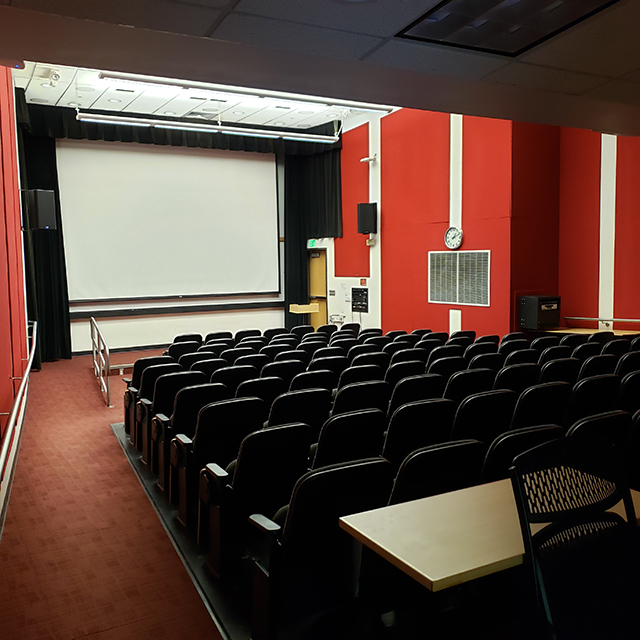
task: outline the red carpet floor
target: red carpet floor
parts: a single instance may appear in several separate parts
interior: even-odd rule
[[[218,640],[220,636],[108,424],[122,421],[122,395],[124,386],[119,377],[111,376],[114,408],[107,408],[93,376],[91,357],[79,357],[72,360],[43,364],[43,370],[32,374],[26,424],[4,533],[0,543],[0,639],[5,640],[162,640]],[[144,353],[119,355],[119,362],[132,362]]]

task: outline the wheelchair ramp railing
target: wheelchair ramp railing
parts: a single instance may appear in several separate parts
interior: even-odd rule
[[[94,373],[106,403],[108,407],[112,408],[109,377],[111,368],[110,363],[110,356],[109,349],[94,317],[90,318],[93,364]]]
[[[37,335],[37,322],[30,322],[29,327],[31,331],[31,346],[28,361],[22,377],[20,386],[12,407],[3,437],[0,441],[0,539],[4,527],[21,439],[26,411],[29,380],[30,373],[35,355]]]

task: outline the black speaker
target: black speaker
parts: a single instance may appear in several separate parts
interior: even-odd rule
[[[54,230],[57,228],[56,221],[56,209],[55,192],[51,190],[32,189],[27,191],[27,208],[29,224],[29,228],[33,230]]]
[[[377,203],[357,203],[358,227],[358,233],[367,234],[377,233]]]
[[[519,297],[519,328],[534,329],[554,328],[559,326],[560,322],[560,307],[561,301],[560,297],[554,296],[523,296]]]

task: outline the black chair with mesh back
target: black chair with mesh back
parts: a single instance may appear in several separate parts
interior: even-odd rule
[[[391,331],[387,331],[384,335],[391,338],[392,340],[400,336],[404,336],[408,333],[404,330],[389,330]]]
[[[205,373],[188,371],[183,371],[168,373],[157,378],[154,387],[153,400],[150,407],[146,407],[145,417],[140,426],[140,432],[142,439],[142,455],[141,459],[144,464],[148,464],[154,473],[158,473],[158,452],[151,434],[153,418],[158,414],[166,416],[171,415],[177,393],[184,387],[207,383]]]
[[[214,463],[209,463],[200,471],[198,511],[198,541],[201,547],[208,548],[208,566],[217,578],[233,580],[234,574],[240,573],[239,559],[248,552],[251,530],[248,517],[256,513],[274,514],[282,505],[288,503],[293,489],[298,480],[308,469],[308,457],[311,440],[311,431],[307,424],[296,423],[253,432],[245,437],[240,446],[237,459],[225,469]]]
[[[470,345],[465,349],[464,354],[463,354],[468,363],[473,357],[480,354],[489,353],[496,353],[498,348],[496,343],[488,342],[477,342]]]
[[[464,489],[477,484],[483,462],[486,447],[480,442],[473,440],[460,440],[432,445],[414,451],[407,456],[398,470],[388,505],[398,504]]]
[[[569,427],[581,418],[613,410],[617,400],[620,386],[620,378],[612,373],[581,379],[574,385],[571,399],[564,424]]]
[[[416,334],[408,334],[404,333],[399,335],[394,338],[394,342],[408,342],[413,348],[420,341],[420,337]]]
[[[559,346],[560,341],[560,337],[556,335],[543,335],[545,336],[540,336],[532,340],[530,347],[533,349],[535,349],[541,353],[550,347]]]
[[[470,337],[462,336],[457,337],[452,337],[446,341],[445,346],[460,346],[464,350],[474,342]]]
[[[419,360],[426,364],[429,357],[429,352],[425,349],[417,348],[408,348],[399,350],[392,354],[390,362],[391,365],[400,362]]]
[[[349,365],[349,359],[345,356],[333,356],[329,357],[313,359],[309,364],[307,368],[308,371],[323,370],[329,370],[334,372],[338,377]]]
[[[632,421],[632,417],[630,413],[619,410],[611,411],[585,417],[577,421],[570,426],[566,433],[567,437],[586,439],[597,442],[605,442],[616,446],[622,452],[629,439],[631,433]]]
[[[325,389],[331,391],[336,388],[339,376],[335,373],[329,370],[317,370],[315,371],[307,371],[297,374],[292,380],[288,390],[293,391],[316,388]]]
[[[362,365],[360,366],[353,366],[349,367],[343,371],[339,378],[337,389],[341,388],[348,384],[359,382],[364,382],[374,380],[384,380],[384,372],[382,368],[377,365]]]
[[[466,369],[453,373],[448,380],[442,398],[453,400],[457,407],[468,396],[491,390],[495,379],[496,373],[490,369],[475,369],[471,370]]]
[[[519,396],[513,415],[510,428],[515,430],[532,426],[554,424],[562,426],[571,400],[573,385],[567,382],[549,382],[535,385],[527,388]]]
[[[368,344],[357,344],[349,349],[347,356],[350,362],[353,362],[354,358],[361,354],[370,353],[374,353],[379,352],[379,348],[374,345]]]
[[[497,372],[504,367],[506,356],[497,352],[493,353],[479,354],[473,357],[469,362],[468,369],[480,368],[489,368]]]
[[[273,361],[277,354],[297,348],[295,345],[285,344],[277,344],[271,343],[259,350],[259,354],[267,355],[269,361]]]
[[[428,334],[432,332],[432,330],[431,329],[423,328],[419,328],[411,331],[411,334],[415,334],[420,336],[421,338]]]
[[[617,453],[610,447],[575,438],[562,438],[540,445],[514,458],[511,474],[525,548],[525,562],[529,567],[537,597],[540,625],[534,637],[552,637],[560,640],[616,638],[622,640],[637,638],[636,608],[640,593],[638,578],[640,571],[638,529],[634,508]],[[622,516],[609,510],[620,502]]]
[[[445,377],[435,374],[422,374],[406,377],[400,380],[395,386],[392,393],[387,412],[387,419],[389,420],[397,408],[405,404],[417,401],[442,398],[446,383]]]
[[[588,336],[584,334],[568,334],[561,337],[559,345],[564,346],[568,346],[573,349],[574,349],[578,346],[587,342]]]
[[[235,397],[257,397],[263,400],[269,410],[275,398],[288,390],[288,386],[280,377],[261,377],[244,381],[239,384],[236,391]]]
[[[619,391],[615,404],[615,408],[630,412],[633,416],[640,408],[640,371],[634,371],[627,374],[621,379]]]
[[[308,627],[310,620],[317,620],[323,613],[345,608],[355,597],[358,591],[358,570],[361,555],[350,537],[337,526],[340,517],[381,507],[386,504],[391,489],[393,472],[387,461],[377,458],[323,467],[309,472],[299,480],[293,491],[284,524],[280,526],[261,514],[251,516],[251,523],[260,530],[268,542],[262,546],[267,551],[255,557],[251,638],[258,640],[279,637],[290,637],[291,631]]]
[[[511,341],[516,340],[521,340],[526,339],[526,335],[522,332],[511,332],[502,336],[500,340],[500,344]]]
[[[458,345],[443,345],[433,349],[429,354],[427,362],[427,368],[438,359],[450,357],[463,357],[464,353],[464,348]]]
[[[601,353],[602,347],[601,343],[595,342],[586,342],[575,347],[572,353],[572,357],[577,358],[583,362],[588,358]]]
[[[302,362],[307,366],[311,360],[311,355],[305,351],[300,349],[298,349],[285,351],[277,354],[276,355],[273,362],[277,362],[285,360],[298,360]]]
[[[476,338],[475,343],[484,343],[489,342],[498,345],[500,341],[500,336],[496,334],[490,334],[486,335],[480,336]]]
[[[222,383],[228,388],[230,396],[234,397],[240,383],[246,380],[258,377],[258,372],[256,368],[250,365],[242,365],[238,366],[231,366],[218,369],[211,375],[210,382],[215,383]]]
[[[240,357],[257,353],[255,349],[251,347],[233,347],[235,348],[228,349],[224,351],[220,354],[220,357],[228,361],[230,365],[234,365],[237,359]]]
[[[376,408],[386,413],[392,390],[391,386],[388,382],[381,380],[373,380],[375,381],[360,382],[349,384],[339,389],[336,395],[331,413],[333,415],[370,408]]]
[[[270,411],[263,426],[267,428],[295,422],[301,422],[310,426],[313,441],[317,440],[321,426],[329,416],[331,408],[331,392],[325,389],[315,388],[302,390],[285,392],[276,398],[271,405]]]
[[[509,471],[516,456],[534,447],[554,439],[564,437],[564,429],[556,424],[541,424],[537,426],[529,426],[509,431],[500,435],[492,442],[487,451],[481,471],[479,483],[484,484],[509,478]]]
[[[385,336],[372,336],[365,338],[363,344],[373,344],[381,350],[383,349],[383,347],[392,342],[392,339]]]
[[[263,336],[268,340],[266,341],[270,341],[275,337],[279,335],[285,335],[289,333],[289,330],[283,327],[277,327],[275,328],[269,328],[263,331]]]
[[[292,328],[289,332],[300,339],[305,335],[314,332],[313,326],[309,325],[299,325]]]
[[[525,389],[538,383],[540,372],[540,368],[537,364],[523,363],[504,367],[498,371],[494,384],[494,389],[508,389],[514,391],[519,394]]]
[[[338,329],[337,325],[333,324],[324,324],[320,326],[316,329],[316,333],[323,333],[329,336],[338,330]]]
[[[621,356],[616,366],[614,373],[622,378],[626,375],[631,372],[640,370],[640,351],[631,351]]]
[[[240,366],[247,365],[255,367],[259,375],[264,366],[270,363],[268,356],[266,354],[254,353],[252,354],[244,355],[237,358],[234,363],[234,366]]]
[[[252,337],[258,337],[262,336],[262,332],[258,329],[241,329],[236,332],[234,336],[235,343],[237,344],[245,338]]]
[[[389,354],[380,351],[368,353],[360,354],[355,357],[351,363],[351,366],[358,366],[370,364],[374,364],[380,366],[385,372],[390,363],[391,358]]]
[[[190,438],[183,434],[179,434],[171,441],[170,454],[170,484],[178,486],[178,520],[185,526],[190,528],[194,525],[198,499],[198,486],[200,470],[210,463],[214,463],[225,469],[237,456],[241,442],[249,434],[262,428],[266,414],[265,403],[258,398],[234,398],[209,404],[200,411],[194,437]]]
[[[203,341],[202,335],[198,333],[187,333],[183,334],[180,334],[174,337],[172,343],[185,342],[196,342],[202,345]]]
[[[403,350],[410,349],[412,345],[408,342],[398,341],[394,341],[382,347],[382,351],[389,354],[391,356],[398,351]]]
[[[603,345],[611,340],[615,339],[615,334],[611,331],[599,331],[592,334],[588,337],[588,342],[594,342]]]
[[[503,389],[484,392],[467,397],[460,404],[456,413],[450,436],[451,440],[472,439],[481,441],[487,449],[495,438],[509,429],[514,409],[518,396],[515,392]]]
[[[135,407],[134,417],[129,434],[130,441],[140,452],[142,449],[142,425],[146,423],[148,415],[151,409],[154,394],[155,382],[162,375],[170,373],[185,371],[175,360],[173,363],[161,364],[146,367],[142,373],[138,398]]]
[[[127,386],[124,395],[124,425],[126,434],[130,434],[132,426],[135,422],[135,407],[138,400],[142,375],[143,371],[148,367],[163,364],[173,364],[175,361],[169,356],[151,356],[137,359],[134,364],[131,378],[123,378]]]
[[[177,394],[174,402],[172,414],[168,416],[159,413],[153,418],[151,435],[157,451],[158,469],[158,487],[168,495],[173,495],[177,498],[177,484],[170,490],[169,485],[170,451],[171,442],[178,433],[183,434],[190,438],[194,437],[199,411],[209,404],[230,398],[225,385],[207,383],[183,388]]]
[[[469,338],[472,342],[476,340],[476,331],[472,330],[458,330],[451,333],[450,339],[462,337]]]
[[[336,415],[329,418],[322,426],[316,447],[312,447],[313,458],[311,469],[366,458],[379,456],[382,450],[387,422],[385,413],[378,409],[365,409]]]
[[[406,377],[418,375],[425,373],[425,363],[419,360],[414,360],[410,361],[400,362],[390,365],[386,371],[384,377],[385,381],[388,382],[392,389],[394,388],[399,381]]]
[[[504,366],[507,366],[515,364],[532,363],[537,364],[541,356],[540,352],[534,349],[522,349],[511,352],[507,355],[504,361]]]
[[[233,340],[233,334],[229,331],[217,331],[211,332],[206,334],[204,341],[206,343],[219,339],[224,340]]]
[[[196,351],[198,352],[193,352],[182,355],[177,362],[186,370],[190,370],[192,364],[202,360],[213,359],[217,356],[210,352]]]
[[[625,338],[620,338],[611,340],[603,345],[602,349],[601,354],[611,354],[619,358],[629,352],[631,344],[629,340]]]
[[[348,351],[339,346],[328,346],[326,347],[322,347],[313,353],[313,359],[335,356],[346,356]]]
[[[509,340],[505,342],[501,342],[498,348],[498,352],[507,356],[514,351],[530,348],[530,343],[525,339],[515,339],[513,340]]]
[[[406,457],[412,452],[424,447],[445,442],[450,439],[450,433],[456,411],[455,402],[440,398],[436,399],[416,401],[404,404],[394,411],[390,419],[382,452],[382,456],[393,464],[395,469],[398,469]]]
[[[225,360],[221,358],[212,358],[210,359],[197,361],[191,365],[190,370],[193,371],[201,371],[207,377],[207,381],[209,381],[213,373],[217,370],[224,367],[228,367],[229,363]]]
[[[182,342],[175,342],[170,345],[165,353],[172,358],[177,362],[182,355],[189,353],[196,352],[201,345],[201,343],[194,341],[186,341]]]
[[[609,374],[613,374],[617,364],[618,358],[611,354],[590,356],[583,362],[578,375],[578,380],[599,375]]]
[[[360,330],[357,337],[363,342],[367,337],[378,336],[382,336],[383,332],[381,328],[365,328]]]
[[[261,377],[280,377],[284,382],[287,389],[290,385],[292,380],[296,375],[305,371],[306,370],[306,366],[304,362],[300,360],[289,360],[287,361],[278,361],[270,363],[264,366],[261,373]]]
[[[537,362],[541,367],[548,362],[555,360],[573,357],[572,356],[573,351],[571,347],[564,345],[555,345],[546,348],[539,353],[539,358]]]
[[[440,358],[434,361],[429,365],[427,367],[427,373],[442,375],[444,377],[448,380],[454,373],[467,369],[467,363],[463,356],[454,356],[450,357]]]
[[[573,384],[577,381],[582,363],[577,358],[561,358],[563,359],[552,360],[548,362],[541,367],[538,383],[554,382],[559,381],[567,382]]]

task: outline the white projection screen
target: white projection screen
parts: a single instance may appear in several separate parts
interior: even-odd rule
[[[269,154],[112,142],[62,139],[57,141],[57,157],[64,241],[70,301],[103,300],[185,296],[266,293],[279,291],[278,223],[275,155]]]

